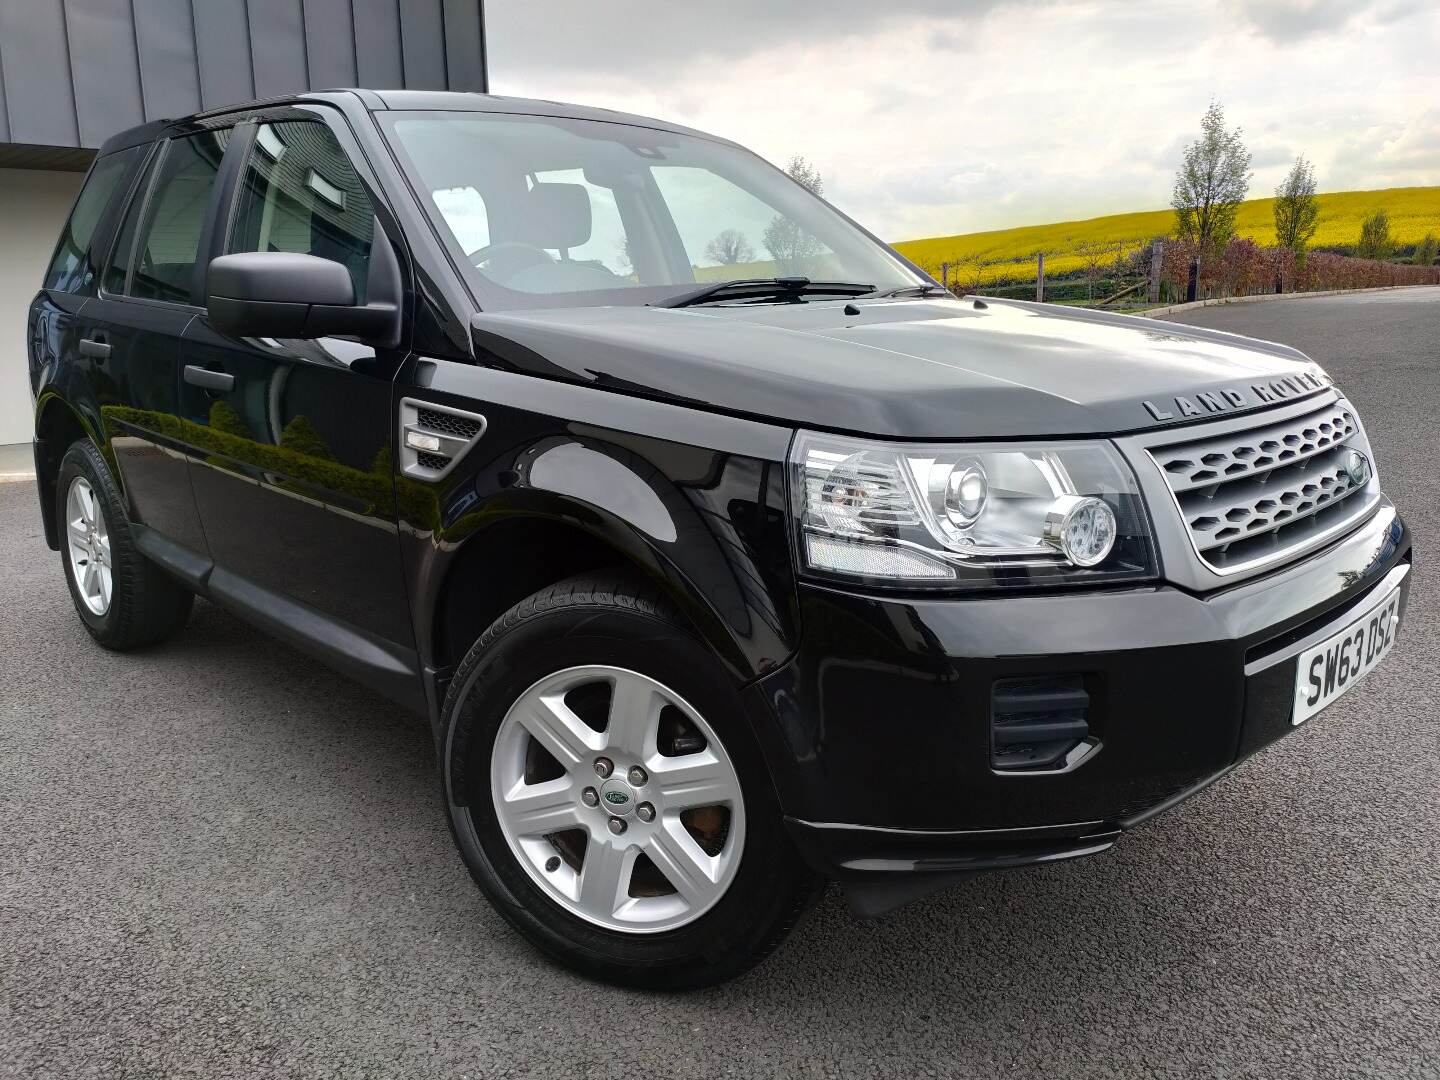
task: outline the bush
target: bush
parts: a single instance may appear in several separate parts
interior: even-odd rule
[[[1352,257],[1317,250],[1299,256],[1285,248],[1261,248],[1250,240],[1232,239],[1217,257],[1202,261],[1198,290],[1201,298],[1249,295],[1278,291],[1311,291],[1409,285],[1440,284],[1440,267],[1402,264]],[[1184,297],[1191,263],[1196,253],[1196,245],[1173,240],[1166,243],[1162,273],[1173,297]]]
[[[1390,233],[1388,213],[1383,209],[1378,209],[1365,218],[1362,224],[1359,241],[1356,248],[1356,256],[1367,259],[1382,260],[1388,259],[1394,249],[1394,242]]]

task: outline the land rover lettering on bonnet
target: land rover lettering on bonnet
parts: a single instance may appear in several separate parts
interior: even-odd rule
[[[839,882],[855,912],[871,917],[978,872],[1099,854],[1375,675],[1404,627],[1412,538],[1380,485],[1360,412],[1310,359],[1285,346],[1121,315],[997,299],[959,299],[809,191],[736,144],[661,121],[547,102],[447,93],[354,90],[301,94],[138,127],[104,144],[28,317],[39,510],[82,623],[101,648],[134,650],[181,631],[196,595],[231,611],[429,720],[442,803],[462,861],[497,911],[542,952],[586,974],[627,986],[685,988],[731,978],[765,957],[827,880]],[[737,269],[714,254],[714,238],[732,232],[769,257]]]
[[[1308,394],[1327,385],[1327,380],[1316,371],[1302,371],[1293,376],[1264,383],[1255,383],[1247,387],[1224,388],[1218,391],[1203,391],[1192,396],[1178,395],[1173,398],[1173,409],[1160,406],[1148,399],[1142,403],[1153,419],[1161,422],[1184,418],[1199,417],[1273,403],[1294,396]]]

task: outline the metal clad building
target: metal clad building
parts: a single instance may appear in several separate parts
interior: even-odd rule
[[[484,91],[487,85],[482,0],[0,0],[0,444],[29,441],[31,417],[24,357],[24,311],[36,289],[78,185],[95,149],[114,132],[137,124],[298,90],[343,86]]]

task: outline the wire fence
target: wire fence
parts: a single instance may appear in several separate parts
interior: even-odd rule
[[[1165,238],[1140,247],[1071,251],[1050,259],[1052,269],[1058,263],[1061,271],[1046,271],[1046,255],[1038,253],[1033,263],[988,264],[978,260],[946,262],[924,268],[957,296],[982,295],[1132,311],[1193,300],[1237,297],[1250,295],[1409,285],[1440,285],[1440,267],[1362,258],[1324,251],[1299,253],[1282,247],[1262,247],[1247,239],[1231,239],[1225,246],[1204,251],[1192,242]]]

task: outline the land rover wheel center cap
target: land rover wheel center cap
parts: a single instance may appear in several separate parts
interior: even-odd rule
[[[635,790],[623,779],[613,776],[600,787],[600,795],[601,807],[612,816],[628,816],[632,814],[637,804]]]

